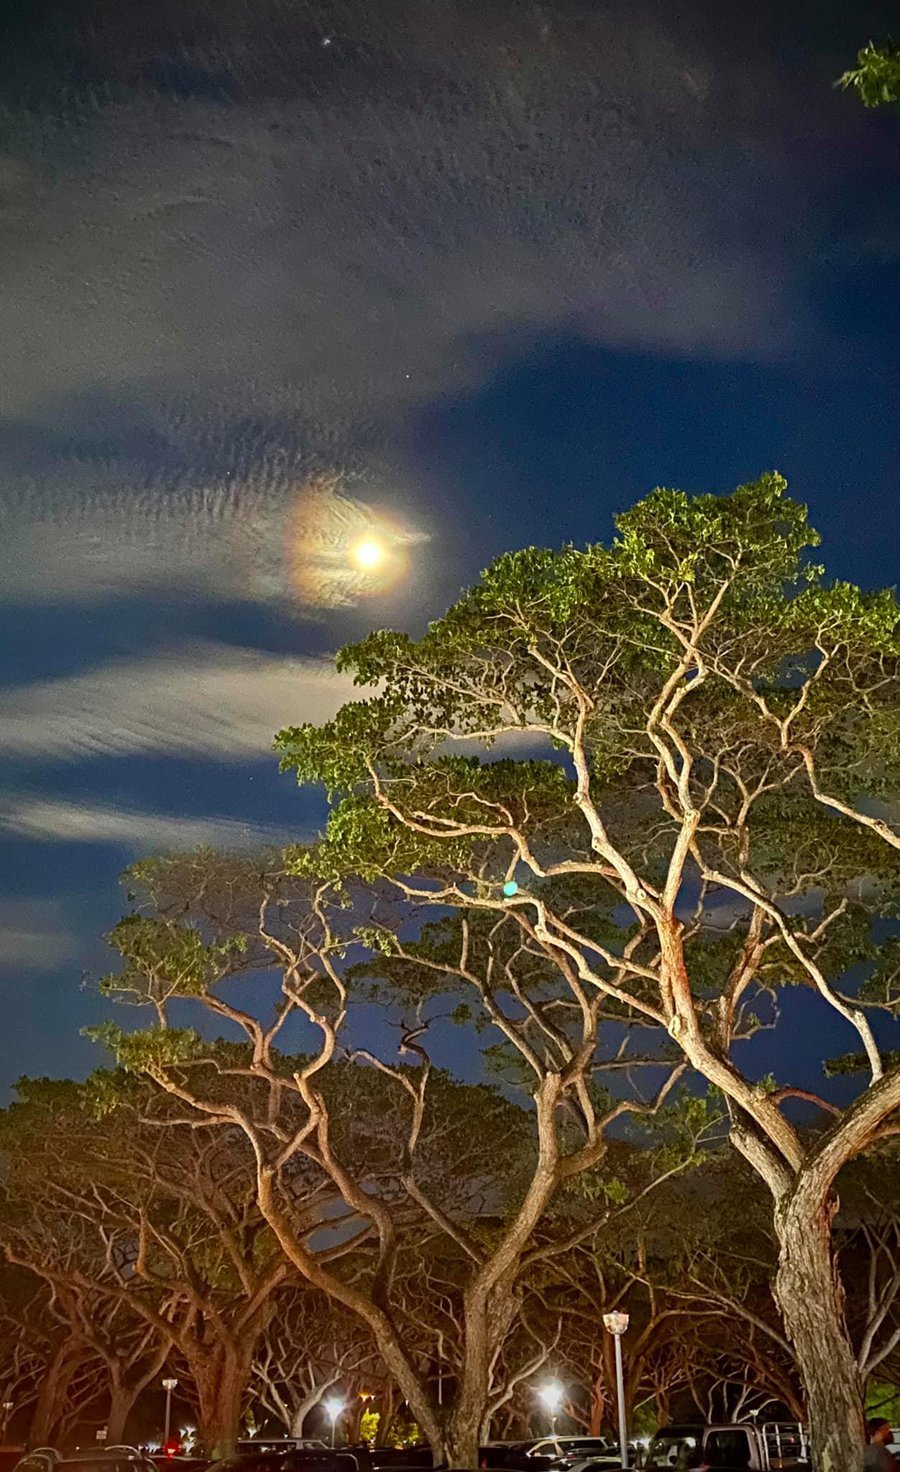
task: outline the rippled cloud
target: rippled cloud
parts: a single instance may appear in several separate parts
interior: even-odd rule
[[[289,723],[327,720],[354,691],[350,678],[337,674],[329,660],[287,658],[212,643],[183,646],[153,657],[115,661],[76,675],[6,690],[0,709],[0,754],[45,762],[76,761],[141,754],[214,756],[231,761],[271,754],[274,732]]]
[[[6,368],[0,388],[0,579],[15,599],[73,598],[177,584],[198,593],[328,608],[366,596],[372,582],[303,552],[320,513],[328,526],[415,504],[415,486],[403,482],[401,445],[409,415],[484,378],[507,355],[547,331],[573,331],[607,344],[678,354],[772,357],[804,328],[796,303],[787,329],[791,273],[783,242],[814,171],[808,161],[803,183],[772,159],[786,99],[772,70],[649,16],[572,3],[437,7],[424,1],[194,4],[190,39],[185,39],[182,6],[162,0],[135,35],[122,36],[122,8],[107,0],[82,30],[74,6],[57,23],[83,60],[81,83],[55,83],[51,49],[26,101],[10,96],[0,172],[0,330]],[[393,521],[398,552],[423,530]],[[324,479],[337,488],[314,508],[309,490]],[[758,221],[782,211],[781,229],[761,232]]]
[[[59,483],[52,464],[0,504],[0,588],[5,601],[95,601],[113,595],[149,598],[162,591],[234,602],[279,602],[309,611],[350,607],[369,595],[385,593],[402,581],[413,545],[428,539],[422,532],[347,493],[337,479],[292,480],[285,471],[275,489],[257,471],[242,481],[215,479],[203,484],[195,475],[166,489],[158,485],[150,495],[141,485],[139,469],[122,464],[108,469],[83,470]],[[377,549],[377,559],[367,563],[358,556],[360,547]]]
[[[221,816],[193,817],[92,802],[69,801],[57,798],[36,796],[28,798],[14,797],[4,801],[0,813],[0,831],[36,841],[85,843],[97,845],[116,844],[139,852],[179,850],[207,846],[227,851],[241,849],[274,848],[298,841],[298,832]]]

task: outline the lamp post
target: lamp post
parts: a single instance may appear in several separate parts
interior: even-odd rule
[[[344,1409],[344,1402],[336,1398],[331,1398],[325,1401],[324,1408],[331,1422],[331,1443],[333,1449],[336,1443],[336,1428],[337,1422]]]
[[[628,1328],[629,1314],[614,1312],[603,1315],[603,1321],[606,1329],[613,1335],[615,1342],[615,1356],[621,1467],[626,1469],[629,1465],[626,1418],[622,1345],[622,1337]]]
[[[170,1436],[171,1422],[171,1404],[173,1391],[177,1388],[178,1380],[172,1377],[168,1377],[162,1380],[162,1385],[166,1392],[165,1425],[163,1444],[164,1451],[167,1451]]]
[[[548,1412],[550,1419],[550,1435],[555,1434],[559,1408],[563,1397],[563,1388],[557,1383],[551,1382],[540,1389],[538,1393],[540,1399]]]
[[[7,1432],[9,1421],[14,1408],[14,1401],[10,1400],[4,1400],[2,1404],[3,1417],[2,1422],[2,1436],[5,1441]]]

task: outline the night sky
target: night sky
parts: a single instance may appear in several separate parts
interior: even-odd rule
[[[900,114],[870,113],[831,85],[865,41],[897,30],[894,4],[771,0],[753,6],[545,0],[105,0],[35,0],[5,14],[0,73],[0,682],[0,928],[4,1017],[0,1085],[23,1073],[84,1072],[98,1057],[77,1030],[103,1013],[84,980],[108,965],[100,937],[124,909],[116,876],[137,854],[203,842],[231,845],[310,835],[323,804],[279,775],[269,744],[278,726],[330,714],[348,692],[326,661],[339,644],[382,622],[418,628],[505,548],[607,537],[612,516],[659,482],[692,491],[722,490],[776,467],[811,508],[829,570],[869,586],[896,582],[900,539]],[[327,559],[335,536],[371,525],[390,527],[409,569],[391,588],[339,585]],[[797,1072],[817,1081],[821,1053],[842,1040],[823,1026],[789,1042]]]

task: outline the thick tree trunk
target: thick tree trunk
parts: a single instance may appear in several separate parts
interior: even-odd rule
[[[442,1456],[449,1467],[477,1467],[479,1447],[488,1429],[492,1361],[508,1333],[518,1306],[511,1284],[514,1275],[510,1272],[488,1291],[480,1283],[466,1295],[464,1312],[463,1364],[457,1381],[454,1399],[444,1422]]]
[[[439,1455],[449,1468],[476,1468],[479,1464],[478,1454],[486,1405],[486,1401],[466,1404],[461,1392],[459,1399],[448,1416],[445,1427],[444,1444]]]
[[[319,1396],[314,1399],[306,1398],[298,1409],[293,1412],[288,1430],[289,1437],[299,1439],[303,1438],[303,1427],[309,1413],[318,1402]]]
[[[843,1289],[834,1258],[831,1235],[832,1205],[818,1201],[800,1185],[776,1206],[775,1223],[779,1244],[779,1263],[775,1283],[775,1293],[794,1352],[807,1397],[815,1472],[860,1472],[865,1441],[861,1382],[845,1319]]]
[[[243,1349],[233,1346],[200,1356],[192,1355],[189,1360],[198,1395],[200,1430],[206,1454],[212,1459],[233,1455],[237,1443],[241,1411],[249,1376],[254,1336],[248,1335],[249,1345]]]
[[[106,1445],[121,1445],[124,1441],[128,1419],[138,1398],[163,1369],[170,1345],[170,1340],[159,1338],[152,1354],[132,1357],[117,1354],[101,1340],[93,1342],[93,1348],[106,1365],[109,1385],[109,1405],[106,1426]]]
[[[68,1388],[82,1358],[82,1353],[67,1340],[57,1350],[46,1369],[35,1406],[28,1438],[29,1447],[50,1444],[59,1424]]]
[[[210,1406],[206,1408],[202,1420],[204,1443],[208,1454],[213,1460],[234,1454],[238,1437],[240,1416],[245,1385],[245,1380],[229,1373],[224,1377]]]
[[[124,1441],[127,1421],[139,1393],[139,1387],[126,1383],[110,1382],[110,1401],[107,1422],[107,1436],[106,1440],[108,1445],[121,1445]]]

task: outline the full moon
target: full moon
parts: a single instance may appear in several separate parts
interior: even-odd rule
[[[357,566],[366,571],[376,570],[384,561],[387,552],[381,543],[371,538],[367,538],[357,543],[352,549],[352,557]]]

